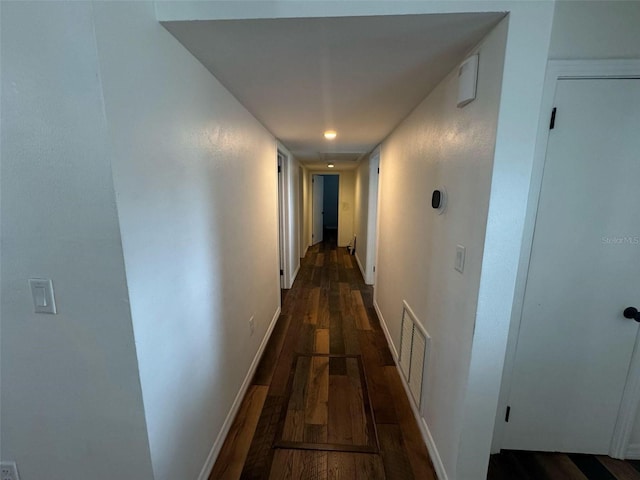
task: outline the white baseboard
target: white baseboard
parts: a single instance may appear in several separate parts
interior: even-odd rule
[[[640,443],[635,443],[633,444],[629,444],[626,450],[625,459],[636,460],[640,460]]]
[[[374,297],[373,303],[374,307],[382,328],[384,334],[388,344],[391,350],[394,360],[398,363],[398,354],[397,350],[388,330],[387,325],[385,321],[375,298]]]
[[[434,440],[427,425],[425,418],[420,418],[419,425],[421,431],[432,461],[436,475],[439,480],[448,480],[448,476],[438,451]],[[405,384],[405,391],[408,388]]]
[[[210,474],[234,419],[239,409],[251,382],[263,353],[277,321],[280,315],[281,309],[279,306],[274,315],[265,335],[253,360],[242,384],[237,394],[220,431],[211,449],[203,467],[198,477],[198,480],[208,480]]]
[[[434,440],[429,429],[425,419],[421,416],[414,403],[410,400],[409,403],[422,435],[423,440],[427,447],[436,475],[439,480],[448,480],[448,476]],[[412,394],[408,385],[399,367],[399,363],[396,363],[396,367],[407,396],[411,400]]]
[[[295,270],[292,275],[291,280],[289,287],[290,288],[292,288],[293,284],[294,283],[301,266],[301,262],[299,261],[297,266]]]
[[[356,250],[354,257],[355,255],[356,261],[357,263],[361,272],[362,276],[366,284],[366,274],[362,264],[359,258],[358,253]]]
[[[434,440],[427,425],[426,421],[420,414],[413,402],[409,401],[413,413],[421,432],[423,440],[427,448],[437,476],[439,480],[448,480],[448,476],[445,469]],[[412,394],[408,385],[399,367],[397,350],[389,333],[387,325],[381,312],[376,300],[374,298],[374,307],[389,346],[396,363],[396,367],[407,397],[411,400]]]

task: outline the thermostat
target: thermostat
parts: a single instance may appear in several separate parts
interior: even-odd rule
[[[432,208],[436,209],[440,215],[443,213],[446,207],[446,191],[442,186],[441,188],[434,190],[432,194],[431,204]]]

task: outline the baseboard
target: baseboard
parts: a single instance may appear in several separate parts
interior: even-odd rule
[[[354,257],[355,255],[356,261],[357,263],[361,272],[362,276],[366,284],[366,274],[362,264],[360,260],[358,255],[358,251],[356,251]]]
[[[434,440],[427,425],[425,418],[420,418],[419,423],[420,428],[429,453],[437,476],[439,480],[448,480],[448,476],[438,451]],[[405,384],[405,391],[407,388]]]
[[[385,321],[375,298],[374,297],[373,304],[387,342],[391,350],[394,359],[398,364],[398,354],[397,350],[388,330],[387,325]]]
[[[427,448],[437,476],[439,480],[449,480],[434,440],[424,418],[420,414],[413,402],[409,401],[414,417],[417,422],[421,432],[423,440]],[[412,394],[406,381],[399,367],[398,356],[397,350],[389,333],[387,325],[381,312],[376,299],[374,299],[373,304],[386,339],[396,363],[396,367],[407,397],[411,400]]]
[[[301,262],[299,261],[297,266],[292,275],[291,280],[289,287],[290,289],[293,285],[293,283],[294,283],[301,266]]]
[[[420,414],[413,401],[409,401],[413,413],[421,432],[423,440],[427,447],[438,480],[448,480],[448,476],[445,468],[440,456],[435,442],[432,436],[425,419]],[[398,363],[396,363],[396,367],[407,397],[411,400],[412,394],[408,385],[401,371]]]
[[[248,372],[235,398],[230,410],[216,439],[211,449],[203,467],[198,477],[198,480],[208,480],[216,460],[234,419],[240,407],[246,393],[250,385],[260,360],[272,333],[281,311],[281,307],[278,307],[256,354],[251,364]]]
[[[625,459],[636,460],[640,460],[640,443],[636,443],[632,444],[629,444],[626,450],[625,457]]]

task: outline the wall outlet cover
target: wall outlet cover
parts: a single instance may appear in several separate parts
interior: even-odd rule
[[[11,461],[2,461],[0,464],[0,480],[19,480],[19,478],[16,463]]]

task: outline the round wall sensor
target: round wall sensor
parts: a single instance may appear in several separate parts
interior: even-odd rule
[[[432,207],[438,211],[438,214],[442,214],[446,207],[446,191],[442,186],[441,188],[434,190],[432,194],[432,198],[431,203]]]

